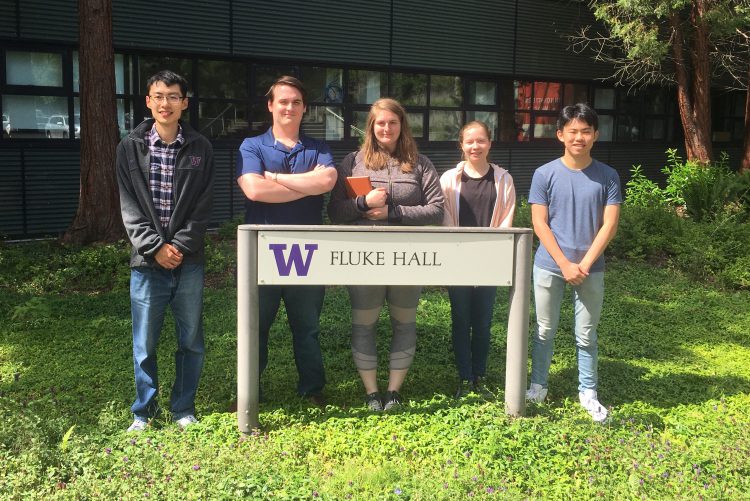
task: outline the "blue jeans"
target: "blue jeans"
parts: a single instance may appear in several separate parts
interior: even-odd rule
[[[300,395],[312,395],[321,393],[326,382],[319,340],[320,327],[319,320],[323,305],[325,290],[325,286],[259,286],[259,358],[261,375],[268,364],[268,342],[269,332],[283,298],[290,328],[292,332],[294,357],[299,377],[297,390]]]
[[[457,286],[448,288],[451,305],[452,331],[452,339],[456,365],[458,370],[460,379],[470,381],[485,375],[487,361],[490,345],[490,331],[493,309],[496,293],[496,287],[486,287]]]
[[[202,319],[204,267],[200,264],[184,264],[173,270],[140,267],[131,269],[130,293],[133,328],[133,354],[136,390],[136,399],[130,409],[137,418],[147,420],[157,413],[158,380],[157,367],[157,348],[166,310],[170,306],[175,320],[177,347],[175,354],[175,379],[171,394],[170,409],[175,420],[195,412],[194,400],[204,361],[204,345]]]
[[[592,272],[579,286],[572,286],[575,318],[575,336],[579,377],[579,391],[597,388],[598,377],[597,366],[598,362],[597,329],[601,314],[604,292],[604,272]],[[538,328],[533,337],[531,382],[547,387],[549,371],[554,348],[554,340],[559,323],[561,305],[566,282],[561,274],[533,266],[535,304]]]

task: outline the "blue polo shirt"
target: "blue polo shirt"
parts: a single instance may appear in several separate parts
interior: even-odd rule
[[[237,162],[237,177],[250,173],[264,175],[265,171],[281,173],[306,173],[319,164],[335,168],[333,157],[327,145],[321,141],[301,135],[297,144],[290,150],[274,138],[271,127],[262,135],[245,139],[240,146]],[[322,224],[322,212],[324,201],[324,195],[304,197],[294,201],[282,203],[269,203],[246,200],[246,210],[245,223],[250,224]]]

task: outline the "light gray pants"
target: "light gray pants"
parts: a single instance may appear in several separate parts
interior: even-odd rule
[[[352,350],[354,362],[358,370],[375,370],[377,365],[376,330],[379,314],[386,299],[388,304],[392,329],[393,333],[390,352],[390,370],[408,369],[412,363],[416,347],[416,313],[422,286],[348,286],[352,310]]]

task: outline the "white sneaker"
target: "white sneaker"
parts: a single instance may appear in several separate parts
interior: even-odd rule
[[[602,405],[600,403],[597,398],[597,394],[596,390],[591,389],[587,389],[582,392],[579,392],[579,399],[581,404],[587,411],[595,422],[603,422],[607,419],[608,413],[607,409]]]
[[[185,429],[187,427],[198,423],[198,421],[193,414],[189,414],[175,421],[176,423],[181,429]]]
[[[533,403],[542,403],[546,398],[548,391],[548,389],[539,384],[531,383],[529,390],[526,391],[526,400]]]
[[[131,432],[139,433],[144,431],[148,427],[148,422],[138,418],[135,418],[133,422],[126,431]]]

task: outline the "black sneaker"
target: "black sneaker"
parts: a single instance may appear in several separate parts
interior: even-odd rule
[[[472,382],[472,391],[487,400],[491,400],[495,398],[494,394],[486,385],[484,377],[480,376],[476,376]]]
[[[402,400],[401,397],[397,391],[389,391],[385,393],[384,402],[384,406],[383,410],[387,411],[402,404]]]
[[[378,392],[374,392],[366,395],[366,404],[369,409],[376,412],[383,411],[383,404],[381,396]]]
[[[468,380],[463,380],[462,378],[459,382],[456,390],[454,394],[454,398],[459,399],[467,395],[473,391],[473,384]]]

